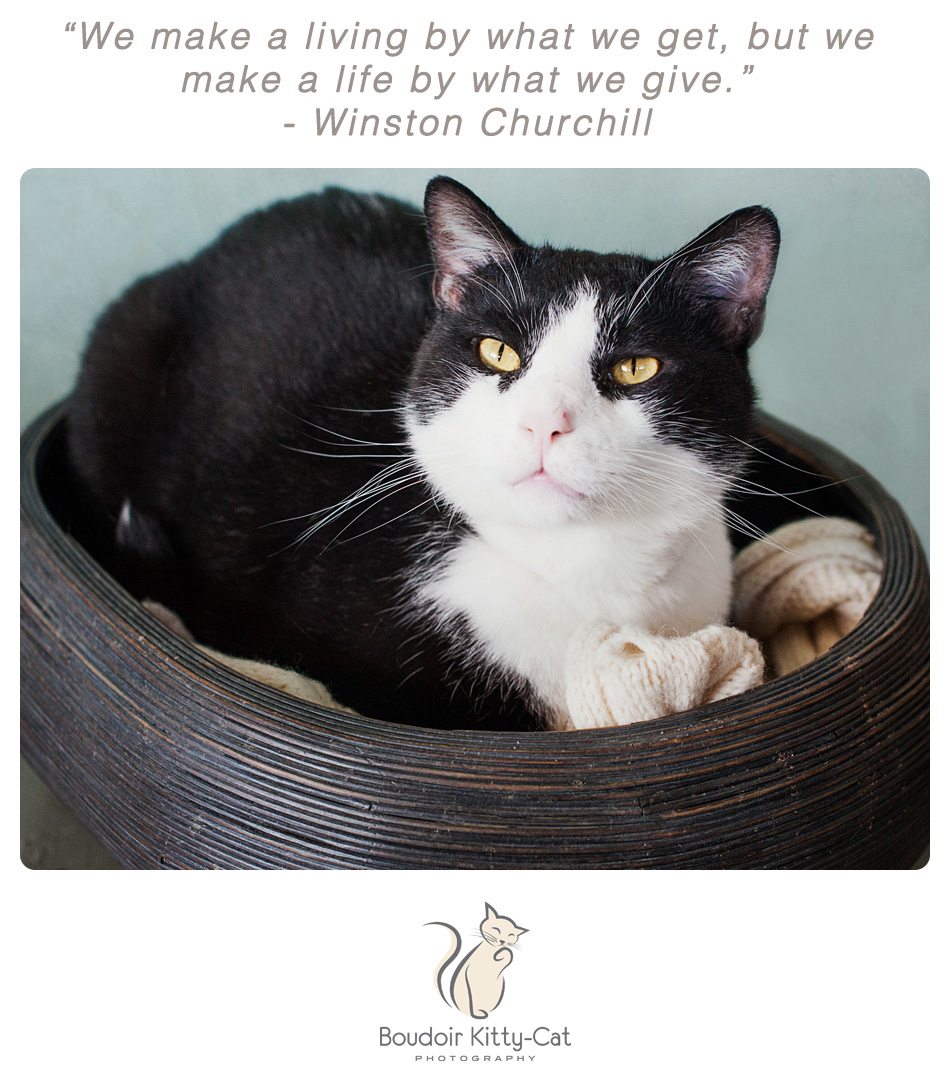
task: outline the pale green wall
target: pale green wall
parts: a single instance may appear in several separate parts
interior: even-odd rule
[[[924,173],[912,170],[573,170],[435,169],[413,170],[34,170],[24,175],[21,187],[21,413],[24,423],[70,389],[86,334],[98,311],[135,277],[191,254],[237,216],[270,201],[334,183],[420,201],[428,177],[445,170],[479,193],[524,239],[605,250],[636,250],[648,255],[668,254],[724,213],[755,202],[769,205],[779,218],[784,237],[764,334],[754,349],[754,368],[764,408],[836,445],[876,477],[902,502],[926,544],[929,526],[929,183]]]

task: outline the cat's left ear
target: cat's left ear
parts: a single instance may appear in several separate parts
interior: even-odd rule
[[[436,269],[433,287],[436,300],[440,305],[455,310],[459,308],[465,289],[466,281],[480,269],[491,263],[505,264],[510,261],[513,251],[523,243],[486,204],[465,187],[447,176],[437,176],[428,183],[425,198],[425,210],[431,247]]]
[[[746,348],[758,337],[763,325],[766,297],[774,272],[780,241],[779,227],[774,214],[764,206],[754,206],[739,210],[717,221],[672,257],[679,274],[688,276],[690,289],[703,305],[712,304],[716,323],[732,346]]]

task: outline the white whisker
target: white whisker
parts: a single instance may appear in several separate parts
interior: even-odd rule
[[[406,457],[402,454],[390,453],[383,453],[375,454],[371,453],[353,454],[342,454],[331,452],[322,452],[304,448],[294,447],[285,444],[281,444],[281,448],[297,453],[313,456],[334,459],[398,459]]]

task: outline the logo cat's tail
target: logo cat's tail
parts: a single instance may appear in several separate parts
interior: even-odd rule
[[[455,1004],[446,994],[443,988],[443,977],[446,971],[458,955],[461,948],[461,936],[453,926],[439,921],[432,921],[426,926],[442,926],[448,929],[452,936],[452,945],[448,953],[435,970],[434,979],[436,988],[443,999],[450,1007],[455,1008]]]

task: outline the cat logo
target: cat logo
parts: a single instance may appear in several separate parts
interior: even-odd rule
[[[461,935],[453,926],[435,920],[425,926],[441,926],[448,929],[452,937],[450,950],[435,971],[434,980],[436,988],[446,1004],[473,1018],[484,1018],[498,1006],[504,994],[505,986],[504,973],[513,960],[513,949],[527,929],[519,927],[510,918],[498,915],[492,907],[486,903],[486,914],[479,927],[480,942],[453,967],[462,947]]]

